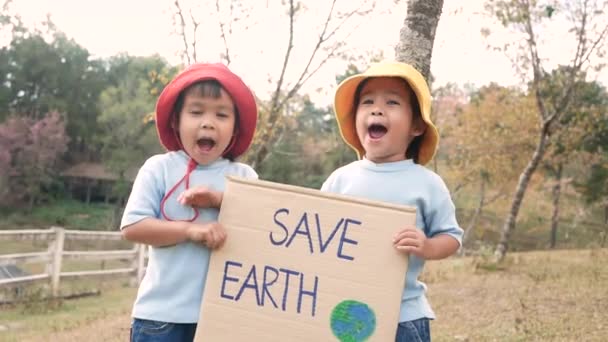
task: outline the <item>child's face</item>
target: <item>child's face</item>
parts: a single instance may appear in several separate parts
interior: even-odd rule
[[[388,77],[370,78],[362,89],[356,112],[356,126],[357,134],[365,151],[365,157],[376,163],[390,162],[404,160],[408,146],[415,137],[421,135],[424,131],[424,127],[418,123],[414,123],[409,89],[402,79]]]
[[[230,143],[234,133],[235,122],[236,118],[234,104],[231,98],[225,90],[221,89],[219,98],[198,95],[194,92],[187,93],[184,98],[184,104],[179,115],[179,136],[186,153],[200,165],[208,165],[220,158]]]

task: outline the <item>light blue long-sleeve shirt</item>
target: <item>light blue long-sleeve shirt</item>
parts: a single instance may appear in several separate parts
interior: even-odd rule
[[[416,208],[416,227],[424,231],[425,235],[430,238],[439,234],[447,234],[461,243],[463,231],[458,225],[455,214],[455,208],[448,190],[444,182],[438,175],[424,167],[415,163],[411,160],[377,164],[365,159],[348,164],[334,171],[323,184],[321,190],[330,192],[397,204],[412,206]],[[426,285],[417,279],[424,266],[424,260],[411,254],[409,259],[405,285],[401,301],[400,322],[410,321],[424,317],[434,319],[435,315],[425,295]]]
[[[145,319],[175,323],[198,323],[200,306],[208,270],[210,251],[202,245],[190,242],[184,242],[173,246],[163,247],[150,247],[147,269],[140,285],[132,313],[133,318]],[[147,218],[163,219],[160,209],[161,200],[186,173],[189,157],[182,150],[154,156],[148,159],[138,172],[122,218],[121,229],[128,229],[128,226]],[[200,165],[190,173],[190,187],[204,186],[217,191],[224,191],[225,176],[232,175],[252,179],[258,178],[256,172],[249,166],[224,159],[220,159],[205,167]],[[193,217],[193,208],[178,203],[176,199],[186,189],[183,181],[166,201],[164,210],[167,216],[173,220],[186,220]],[[202,209],[196,221],[201,223],[215,221],[218,216],[218,209]]]

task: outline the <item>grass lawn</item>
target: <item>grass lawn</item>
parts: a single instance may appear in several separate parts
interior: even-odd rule
[[[98,203],[92,203],[88,205],[86,203],[74,200],[59,200],[51,203],[47,203],[42,206],[35,206],[30,213],[24,209],[18,209],[0,208],[0,214],[4,218],[0,223],[0,229],[34,229],[47,228],[52,225],[59,226],[69,229],[92,230],[115,230],[113,222],[114,220],[114,206],[110,204]]]
[[[122,286],[116,281],[114,286],[109,286],[101,291],[101,295],[57,302],[41,302],[34,304],[23,304],[16,307],[3,307],[0,311],[0,342],[41,341],[121,341],[128,340],[129,318],[131,306],[137,290],[131,287]],[[116,327],[108,323],[114,320],[118,322]]]
[[[448,262],[431,263],[425,273],[429,287],[429,297],[439,319],[432,323],[434,341],[605,341],[608,334],[608,267],[605,262],[608,258],[608,249],[530,252],[510,254],[504,270],[485,270],[484,261],[477,259],[453,259]]]
[[[434,341],[605,341],[608,334],[608,267],[605,263],[608,258],[608,249],[572,250],[515,253],[509,255],[505,265],[497,268],[487,264],[483,258],[453,258],[448,260],[428,263],[423,277],[429,288],[429,297],[438,317],[431,326]],[[19,307],[1,309],[0,316],[0,341],[124,341],[128,339],[130,309],[136,292],[134,288],[114,286],[103,291],[101,296],[64,301],[59,305],[47,305],[47,309]]]

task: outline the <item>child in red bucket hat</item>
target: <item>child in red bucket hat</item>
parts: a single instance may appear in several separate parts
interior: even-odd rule
[[[366,72],[349,77],[338,86],[335,95],[335,115],[344,141],[355,150],[360,160],[335,170],[323,184],[322,190],[330,192],[416,207],[416,226],[394,228],[399,229],[392,242],[392,247],[408,255],[408,265],[403,293],[401,298],[399,322],[396,333],[396,342],[413,341],[430,341],[429,320],[436,318],[426,297],[426,286],[417,279],[427,259],[444,259],[456,252],[460,244],[463,231],[456,222],[455,208],[448,190],[441,178],[436,174],[422,166],[430,161],[435,153],[439,138],[438,131],[430,119],[431,95],[425,80],[417,70],[408,64],[390,61],[373,64]]]
[[[227,233],[217,221],[226,175],[233,175],[253,179],[258,178],[256,173],[250,166],[233,161],[248,149],[252,141],[257,121],[257,108],[253,93],[239,77],[222,64],[200,64],[191,65],[174,78],[160,94],[156,107],[156,126],[160,142],[169,152],[149,158],[141,168],[135,180],[121,223],[121,231],[127,240],[150,245],[148,265],[139,289],[132,313],[131,341],[193,341],[196,329],[211,250],[222,247]]]

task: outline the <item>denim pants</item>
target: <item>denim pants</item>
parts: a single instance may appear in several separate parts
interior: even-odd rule
[[[180,324],[138,319],[134,319],[132,324],[130,342],[189,342],[193,341],[196,330],[196,324]],[[399,323],[396,338],[396,342],[431,342],[430,333],[429,320],[425,318]]]
[[[429,319],[427,318],[422,318],[416,320],[404,322],[399,322],[396,338],[396,342],[431,342]]]
[[[140,319],[135,318],[132,323],[131,329],[130,340],[132,342],[192,342],[195,335],[197,324],[193,324],[171,323]]]

